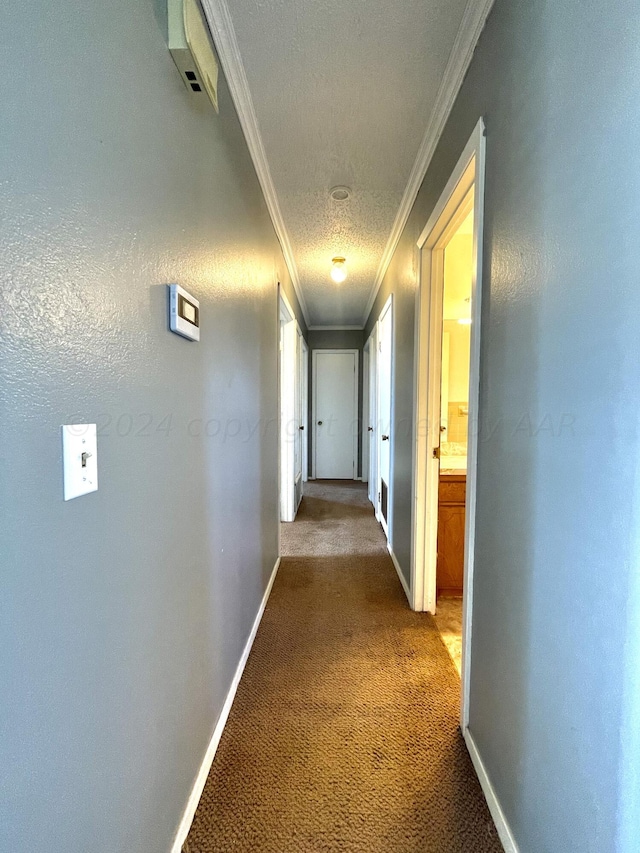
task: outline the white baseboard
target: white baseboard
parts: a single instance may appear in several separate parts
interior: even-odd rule
[[[411,606],[412,604],[412,599],[409,588],[401,569],[398,561],[393,551],[391,544],[387,541],[387,547],[398,576],[408,601]]]
[[[247,661],[271,591],[273,586],[280,563],[280,557],[278,557],[247,641],[209,744],[187,803],[186,808],[178,829],[170,853],[180,853],[189,831],[208,776],[241,679]]]
[[[468,728],[464,732],[464,739],[493,819],[501,842],[504,848],[505,853],[520,853],[489,777],[474,740]]]

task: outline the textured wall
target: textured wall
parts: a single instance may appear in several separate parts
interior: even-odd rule
[[[295,303],[270,221],[225,84],[220,85],[220,115],[188,94],[166,48],[160,2],[68,0],[64,3],[6,4],[0,13],[4,42],[0,63],[4,80],[0,172],[1,371],[0,598],[0,850],[64,853],[161,853],[169,848],[277,556],[277,276]],[[62,497],[60,424],[76,421],[99,423],[99,492],[64,504]],[[201,299],[202,343],[187,343],[166,330],[166,282],[179,281]]]
[[[636,326],[640,308],[639,173],[637,165],[640,8],[629,0],[605,7],[596,2],[534,3],[523,0],[497,1],[369,321],[369,327],[390,291],[396,295],[396,417],[402,420],[411,409],[414,301],[418,259],[415,243],[480,115],[487,124],[487,171],[476,569],[470,727],[522,853],[627,853],[638,848],[638,571],[638,427],[640,356]],[[406,573],[409,569],[411,469],[410,437],[395,431],[394,548]]]
[[[314,433],[312,417],[313,373],[313,366],[312,351],[319,349],[357,349],[359,353],[358,384],[358,417],[362,423],[363,383],[363,375],[362,368],[364,339],[362,331],[354,330],[316,330],[308,332],[308,342],[310,351],[309,366],[309,423],[311,427],[309,439],[309,471],[312,471],[313,437]],[[357,471],[359,477],[362,473],[362,431],[360,428],[358,436],[358,450]]]

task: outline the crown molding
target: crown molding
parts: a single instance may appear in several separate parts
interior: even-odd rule
[[[309,313],[302,291],[291,244],[279,204],[275,187],[270,171],[247,78],[230,13],[226,0],[201,0],[211,33],[239,119],[277,237],[280,243],[285,261],[307,326],[309,322]]]
[[[312,326],[308,326],[308,331],[362,331],[364,327],[361,325],[335,325],[329,326],[316,325]]]
[[[415,161],[375,278],[362,321],[365,326],[384,278],[410,214],[412,208],[471,62],[475,48],[495,0],[469,0],[454,42],[429,122]]]

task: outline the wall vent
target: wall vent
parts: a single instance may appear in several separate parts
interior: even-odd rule
[[[199,3],[195,0],[168,0],[168,46],[177,67],[189,91],[207,93],[217,113],[218,107],[217,85],[218,79],[218,65],[208,27]]]

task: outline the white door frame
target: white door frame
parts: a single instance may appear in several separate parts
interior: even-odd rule
[[[280,519],[284,522],[292,522],[295,517],[295,443],[291,435],[291,430],[295,425],[296,350],[298,330],[294,312],[284,292],[280,287],[279,296],[279,337],[280,359],[279,408],[280,493]]]
[[[299,507],[302,497],[302,485],[304,481],[304,460],[303,399],[304,385],[302,373],[304,337],[299,326],[296,321],[295,364],[295,382],[294,386],[295,402],[295,422],[292,426],[292,438],[294,445],[294,463],[295,515]]]
[[[371,426],[371,432],[368,432],[369,438],[369,478],[368,497],[373,506],[376,519],[378,519],[379,511],[377,466],[377,453],[378,449],[377,440],[378,429],[377,420],[377,323],[375,323],[366,345],[369,347],[369,412],[363,412],[363,416],[366,420],[367,431]]]
[[[476,501],[482,276],[485,164],[485,144],[484,121],[480,119],[417,243],[421,253],[420,275],[416,311],[416,354],[414,400],[415,421],[414,426],[414,518],[412,552],[412,607],[435,614],[439,469],[438,460],[432,457],[433,448],[439,446],[441,359],[441,341],[436,333],[429,334],[442,320],[442,305],[444,246],[471,208],[468,201],[473,190],[473,271],[471,305],[472,312],[470,372],[464,563],[461,726],[464,734],[468,728]]]
[[[316,431],[317,419],[317,413],[316,409],[317,397],[317,358],[318,354],[341,354],[346,353],[355,355],[354,401],[354,411],[356,419],[358,414],[358,387],[359,365],[359,349],[316,349],[312,350],[312,417],[313,433],[312,456],[312,478],[316,479],[317,429]],[[356,480],[357,470],[358,430],[353,428],[353,472],[352,477]]]
[[[370,423],[369,418],[369,407],[370,385],[369,367],[370,359],[370,344],[368,340],[363,349],[362,384],[362,403],[361,436],[362,457],[361,466],[361,480],[368,483],[369,479],[369,446],[370,442],[369,438],[371,434],[369,430]]]
[[[300,377],[301,377],[301,389],[302,411],[301,426],[303,427],[302,450],[302,468],[303,482],[308,482],[308,458],[309,436],[309,420],[308,416],[309,402],[309,350],[307,342],[302,337],[302,361]]]
[[[393,293],[387,299],[378,317],[376,324],[376,426],[375,430],[376,442],[376,477],[377,499],[377,519],[381,525],[386,536],[389,548],[392,549],[393,511],[394,437],[394,428],[393,423],[395,411],[394,383],[395,363],[395,326]],[[389,310],[390,314],[391,339],[390,344],[389,405],[390,421],[388,425],[389,435],[389,482],[387,486],[387,519],[384,519],[381,508],[381,464],[380,459],[382,444],[380,439],[383,426],[380,409],[380,331],[382,319]]]

